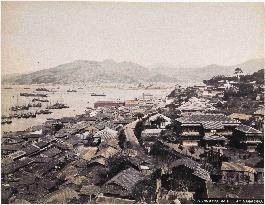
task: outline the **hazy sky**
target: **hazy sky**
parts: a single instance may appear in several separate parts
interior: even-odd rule
[[[264,3],[137,3],[108,3],[86,2],[2,2],[2,74],[34,71],[47,68],[80,59],[89,60],[95,60],[112,59],[118,61],[132,61],[146,66],[154,64],[191,65],[204,65],[213,64],[233,65],[254,58],[260,58],[264,56]]]

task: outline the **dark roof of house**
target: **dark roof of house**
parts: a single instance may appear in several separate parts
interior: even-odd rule
[[[181,166],[184,166],[192,170],[193,170],[193,175],[194,175],[206,181],[210,181],[211,179],[209,173],[209,172],[204,169],[201,168],[199,163],[189,158],[184,158],[177,160],[170,164],[170,168]]]
[[[128,124],[132,122],[134,120],[132,119],[123,119],[121,120],[117,120],[113,121],[115,125],[116,124]]]
[[[51,142],[56,140],[54,136],[47,135],[45,136],[44,136],[40,138],[42,141]]]
[[[38,142],[34,144],[40,148],[42,148],[49,145],[49,142],[41,140]]]
[[[210,141],[224,141],[228,139],[223,136],[222,136],[215,134],[211,134],[213,135],[205,136],[204,135],[203,140]]]
[[[247,134],[262,134],[262,132],[253,128],[249,126],[245,125],[241,124],[243,125],[239,125],[236,129],[237,130]]]
[[[22,138],[39,138],[43,136],[42,134],[25,134],[27,135],[23,135]]]
[[[7,137],[2,137],[1,143],[4,144],[8,145],[11,144],[17,144],[25,142],[23,141],[25,140],[16,136],[8,136],[10,137],[5,136]]]
[[[132,192],[136,184],[140,181],[144,179],[144,176],[138,171],[133,168],[129,168],[119,173],[107,182],[105,185],[112,185],[120,187],[128,192]],[[104,191],[110,193],[111,193],[111,190],[107,190],[103,188]]]
[[[255,173],[255,169],[251,167],[249,167],[239,163],[226,162],[222,162],[221,170],[224,171],[231,171],[244,172]]]
[[[2,168],[2,173],[7,174],[12,173],[29,164],[33,162],[33,160],[27,157],[25,157],[21,159],[11,163],[3,167]]]
[[[72,137],[68,139],[65,141],[65,143],[70,144],[74,146],[78,144],[80,140],[78,137]]]
[[[42,154],[47,156],[51,158],[61,153],[61,149],[60,151],[58,148],[52,147],[54,148],[51,148],[43,152]]]
[[[217,121],[203,121],[202,124],[203,128],[206,129],[212,129],[216,130],[220,129],[224,129],[224,127],[222,123],[223,122]]]
[[[39,184],[44,188],[48,190],[52,189],[54,187],[58,184],[60,180],[58,178],[50,179],[44,178]]]
[[[201,165],[197,162],[189,158],[183,158],[178,160],[177,160],[170,164],[170,166],[171,168],[181,166],[179,165],[183,165],[187,167],[195,170],[196,168],[200,166]]]
[[[61,130],[55,134],[55,137],[58,138],[67,138],[72,137],[70,136],[72,135],[65,130]]]
[[[27,146],[21,150],[23,151],[27,154],[25,155],[29,155],[39,151],[40,149],[40,148],[34,145],[30,144],[27,144],[29,145],[25,145]]]
[[[184,124],[186,123],[193,124],[199,124],[205,122],[220,122],[222,125],[227,124],[240,124],[240,122],[236,120],[230,118],[222,114],[190,114],[188,115],[184,115],[184,116],[177,119],[177,121],[178,121]]]
[[[94,106],[97,105],[95,106],[100,105],[123,105],[124,103],[123,102],[113,101],[96,101],[94,104]]]
[[[155,168],[154,161],[153,163],[152,158],[141,151],[137,150],[139,151],[128,149],[123,149],[122,153],[118,155],[125,157],[127,161],[128,161],[136,167],[138,167],[138,168],[142,165],[148,166],[150,169],[154,169]]]
[[[54,145],[60,149],[63,150],[68,150],[69,148],[67,145],[62,142],[58,142],[60,141],[57,142],[52,145]]]
[[[80,191],[81,194],[86,195],[95,195],[99,193],[100,191],[100,187],[98,186],[93,185],[90,185],[86,186],[82,186],[81,190]]]
[[[118,138],[117,131],[111,129],[107,127],[105,129],[97,132],[93,137],[95,138],[99,138],[103,141],[113,140],[117,140]]]
[[[33,163],[47,163],[51,161],[53,159],[42,156],[38,155],[30,158],[33,160]]]
[[[38,174],[42,175],[47,173],[48,172],[61,162],[61,159],[55,159],[46,164],[46,166],[42,166],[42,168],[38,170],[37,169]]]
[[[60,122],[65,123],[71,122],[75,122],[75,118],[71,117],[64,117],[60,119]]]
[[[1,145],[1,150],[4,151],[17,151],[22,149],[23,145],[21,144],[4,144],[6,145]]]

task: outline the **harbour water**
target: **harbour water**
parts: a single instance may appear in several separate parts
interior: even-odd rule
[[[45,109],[49,105],[55,104],[56,102],[68,104],[69,108],[56,110],[56,109],[50,110],[54,113],[43,115],[37,115],[36,118],[13,118],[11,124],[5,124],[1,125],[1,132],[17,131],[21,131],[33,126],[39,125],[45,122],[49,118],[54,118],[71,117],[80,114],[84,113],[87,107],[93,107],[94,102],[101,100],[119,100],[123,101],[128,99],[141,98],[144,93],[148,93],[156,97],[165,97],[173,88],[155,89],[132,89],[110,88],[88,86],[78,87],[73,89],[78,92],[67,92],[68,89],[72,90],[73,88],[72,86],[58,86],[20,85],[16,85],[8,86],[2,85],[1,94],[1,106],[2,116],[8,116],[15,113],[10,110],[11,106],[24,105],[32,104],[32,99],[35,97],[28,97],[20,96],[20,93],[48,93],[48,98],[41,98],[49,100],[49,102],[41,102],[43,107],[37,108],[30,108],[27,112],[35,112],[38,110]],[[52,92],[36,91],[36,89],[40,87],[44,87]],[[91,93],[97,93],[101,94],[103,93],[107,96],[91,96]],[[5,89],[10,86],[13,89]],[[22,110],[17,112],[23,112]]]

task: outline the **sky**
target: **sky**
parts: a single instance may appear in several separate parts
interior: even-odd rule
[[[167,64],[177,66],[203,66],[211,64],[232,65],[246,61],[250,59],[264,57],[264,3],[151,3],[71,2],[2,2],[1,14],[2,26],[1,70],[3,75],[13,73],[25,73],[45,69],[76,60],[93,60],[100,61],[106,59],[112,59],[119,62],[130,61],[146,66],[161,64]]]

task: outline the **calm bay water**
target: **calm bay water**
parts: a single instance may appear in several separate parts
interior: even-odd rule
[[[149,93],[157,97],[165,97],[172,89],[153,89],[148,90],[140,89],[127,89],[113,88],[91,87],[85,86],[80,89],[75,88],[76,92],[67,92],[68,89],[73,89],[73,87],[67,86],[46,86],[44,87],[50,90],[52,90],[55,92],[48,92],[47,99],[51,102],[41,102],[43,107],[39,108],[30,108],[27,112],[31,111],[35,112],[39,109],[45,109],[47,105],[52,104],[58,102],[67,104],[70,108],[59,110],[51,110],[53,113],[45,115],[39,115],[35,118],[21,119],[12,119],[12,123],[10,124],[1,125],[1,132],[15,131],[19,131],[24,130],[30,127],[44,123],[48,118],[52,118],[71,117],[85,112],[86,107],[93,107],[94,102],[101,100],[125,100],[137,98],[141,98],[143,93]],[[35,89],[42,86],[33,85],[29,86],[8,86],[2,85],[1,100],[1,107],[2,115],[8,115],[13,113],[9,110],[11,106],[22,105],[26,105],[32,101],[33,97],[28,97],[20,96],[20,93],[24,92],[27,93],[47,93],[47,92],[39,92]],[[91,96],[91,93],[103,93],[107,95],[105,97],[101,96]],[[3,89],[7,87],[11,87],[14,89]],[[23,89],[28,88],[30,89]]]

